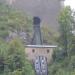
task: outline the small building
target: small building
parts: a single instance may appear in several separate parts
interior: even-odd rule
[[[26,45],[26,47],[25,51],[27,55],[27,58],[31,61],[33,61],[37,58],[35,57],[42,56],[47,58],[47,60],[48,63],[52,60],[53,50],[54,49],[58,46],[50,45]]]
[[[53,50],[53,49],[57,47],[58,46],[50,45],[43,45],[42,41],[42,37],[40,27],[40,23],[41,21],[39,17],[34,17],[33,20],[33,25],[34,33],[33,38],[31,42],[31,45],[26,45],[26,47],[25,51],[27,55],[29,60],[32,61],[36,62],[34,61],[38,59],[35,58],[40,57],[45,57],[47,59],[47,63],[48,63],[52,60]]]

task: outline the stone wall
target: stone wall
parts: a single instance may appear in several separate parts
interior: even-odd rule
[[[27,56],[27,57],[30,61],[34,61],[35,60],[37,56],[43,56],[47,58],[47,61],[48,63],[52,61],[53,49],[54,48],[34,48],[36,47],[32,48],[28,48],[28,46],[25,50],[25,52]]]

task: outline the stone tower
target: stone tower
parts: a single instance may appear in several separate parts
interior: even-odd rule
[[[33,45],[42,45],[42,40],[40,27],[40,23],[41,21],[39,17],[34,17],[33,20],[33,29],[34,33],[32,41],[31,45],[32,44]]]

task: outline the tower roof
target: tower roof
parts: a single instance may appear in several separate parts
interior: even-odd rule
[[[26,45],[26,47],[31,48],[56,48],[58,46],[56,45]]]

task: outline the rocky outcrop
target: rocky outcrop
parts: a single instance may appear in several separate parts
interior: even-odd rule
[[[9,35],[6,39],[7,43],[8,42],[16,38],[19,38],[23,43],[24,44],[30,44],[31,43],[31,39],[29,35],[25,32],[21,32],[20,30],[20,32],[14,31],[15,32],[9,31]]]
[[[42,19],[42,23],[46,24],[47,25],[48,25],[55,30],[59,29],[58,28],[58,16],[61,8],[60,1],[62,0],[7,0],[12,2],[11,5],[12,3],[12,7],[14,7],[23,11],[24,11],[30,15],[34,16],[38,16]]]

